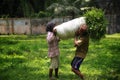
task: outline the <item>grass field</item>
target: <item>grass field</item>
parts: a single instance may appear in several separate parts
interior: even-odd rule
[[[49,58],[47,58],[47,50],[46,35],[33,36],[21,35],[0,35],[0,80],[48,80],[49,60]],[[108,35],[99,42],[94,42],[90,41],[89,51],[88,54],[83,63],[81,66],[81,71],[85,76],[85,80],[120,80],[120,34],[115,34],[111,35]],[[60,46],[60,62],[59,79],[57,80],[80,80],[78,76],[71,72],[71,68],[70,64],[72,59],[74,56],[75,47],[73,45],[73,39],[68,39],[70,40],[61,40],[60,43],[59,48]]]

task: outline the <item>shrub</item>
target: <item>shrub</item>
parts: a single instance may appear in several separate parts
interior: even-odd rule
[[[47,12],[41,11],[37,13],[32,13],[30,17],[33,18],[42,18],[50,16],[51,15]]]
[[[90,37],[91,39],[95,40],[99,40],[105,35],[106,31],[107,23],[107,19],[105,17],[104,13],[101,9],[93,8],[90,10],[86,11],[84,15],[86,18],[86,22],[89,27]]]

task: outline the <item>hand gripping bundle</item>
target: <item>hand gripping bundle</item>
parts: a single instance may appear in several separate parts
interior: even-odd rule
[[[75,32],[79,29],[82,24],[86,24],[85,17],[80,17],[75,19],[74,19],[67,22],[65,22],[61,24],[54,27],[54,30],[56,30],[57,36],[58,36],[62,39],[66,39],[73,38],[75,34]]]

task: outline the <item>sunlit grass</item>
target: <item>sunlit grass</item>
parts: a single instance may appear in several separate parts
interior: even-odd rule
[[[108,38],[120,38],[120,34],[116,33],[117,34],[107,35],[105,36]]]
[[[21,35],[1,35],[0,38],[0,80],[48,80],[48,73],[50,62],[49,64],[50,60],[47,56],[47,49],[46,35],[33,36]],[[85,75],[85,79],[88,80],[119,80],[120,78],[120,64],[119,66],[120,60],[120,38],[120,34],[114,34],[112,35],[108,35],[99,42],[94,42],[90,41],[90,44],[88,53],[80,68],[81,72]],[[59,48],[60,46],[60,68],[59,73],[60,77],[59,80],[79,80],[79,77],[72,73],[70,64],[71,64],[72,59],[74,56],[75,48],[73,44],[73,39],[68,39],[70,40],[61,40],[60,43]]]

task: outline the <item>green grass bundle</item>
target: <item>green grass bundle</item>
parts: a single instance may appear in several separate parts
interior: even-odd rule
[[[87,11],[83,16],[87,17],[86,18],[86,22],[89,28],[90,36],[91,39],[96,40],[100,40],[103,36],[104,38],[105,33],[106,35],[107,20],[105,17],[104,13],[101,9],[93,8],[92,9]]]

